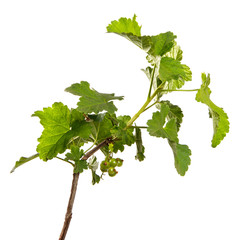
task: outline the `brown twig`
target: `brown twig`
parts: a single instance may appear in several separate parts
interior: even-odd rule
[[[59,240],[64,240],[66,236],[71,220],[72,216],[72,211],[76,193],[77,189],[78,181],[79,177],[79,173],[74,173],[73,176],[72,184],[71,188],[71,192],[67,208],[64,222],[62,230],[60,235]],[[88,152],[82,157],[82,160],[86,160],[90,157],[97,151],[103,147],[107,145],[112,142],[113,142],[112,138],[107,138]]]

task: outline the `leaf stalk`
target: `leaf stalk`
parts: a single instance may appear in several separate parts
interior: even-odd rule
[[[151,95],[152,88],[153,84],[155,71],[156,67],[156,64],[153,69],[151,80],[149,89],[148,98],[146,99],[149,99]]]

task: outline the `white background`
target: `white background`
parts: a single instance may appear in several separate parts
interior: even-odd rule
[[[62,227],[72,180],[72,170],[70,166],[58,160],[52,160],[46,163],[37,159],[19,168],[12,174],[8,173],[20,156],[30,156],[34,153],[42,128],[37,118],[30,117],[33,112],[52,105],[53,102],[61,101],[71,107],[75,107],[78,98],[64,91],[70,84],[84,80],[89,81],[92,87],[101,92],[114,93],[125,96],[125,100],[116,104],[119,108],[118,114],[134,114],[144,102],[148,91],[148,82],[144,74],[140,69],[147,66],[144,52],[126,40],[114,34],[106,34],[106,27],[111,21],[123,17],[131,17],[136,13],[144,35],[155,35],[162,32],[171,31],[178,36],[177,40],[184,52],[184,63],[190,66],[193,73],[193,82],[185,84],[184,89],[198,88],[201,83],[200,72],[209,72],[211,77],[212,100],[227,112],[231,123],[230,132],[222,143],[215,149],[211,148],[212,123],[208,116],[207,107],[195,101],[195,93],[172,93],[167,96],[173,103],[181,106],[185,115],[179,137],[181,143],[189,145],[192,151],[192,163],[185,177],[179,176],[174,167],[172,152],[165,140],[151,137],[144,131],[144,144],[146,148],[146,160],[141,163],[134,160],[135,145],[118,155],[126,160],[115,179],[107,177],[98,185],[92,187],[90,171],[81,175],[67,240],[122,239],[210,240],[221,239],[243,240],[243,206],[242,185],[243,181],[242,135],[242,69],[243,43],[242,24],[243,20],[241,1],[194,1],[131,1],[65,1],[59,0],[23,1],[2,0],[0,4],[0,80],[1,127],[0,208],[0,239],[7,240],[50,240],[57,239]],[[143,124],[153,115],[151,111],[142,116],[137,124]]]

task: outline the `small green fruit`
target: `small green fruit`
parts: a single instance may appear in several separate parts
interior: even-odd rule
[[[115,159],[117,160],[117,166],[120,167],[123,165],[123,161],[125,161],[119,158]]]
[[[110,167],[116,167],[117,165],[117,160],[113,158],[110,160]]]
[[[104,161],[101,162],[100,166],[100,170],[103,172],[107,172],[108,168],[109,170],[110,164],[109,162],[104,160]]]
[[[111,177],[113,177],[118,173],[114,167],[110,167],[108,170],[108,175]]]

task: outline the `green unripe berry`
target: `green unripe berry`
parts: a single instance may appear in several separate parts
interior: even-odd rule
[[[118,173],[114,167],[110,167],[108,170],[108,175],[111,177],[113,177]]]
[[[117,165],[117,160],[113,158],[110,160],[110,167],[116,167]]]
[[[108,169],[104,166],[102,165],[100,165],[100,170],[104,173],[105,171],[106,173]]]
[[[119,158],[116,159],[117,163],[117,166],[120,167],[123,165],[123,161],[125,161]]]
[[[110,167],[110,163],[107,161],[105,160],[101,162],[100,166],[100,170],[103,172],[107,172],[108,168]]]

